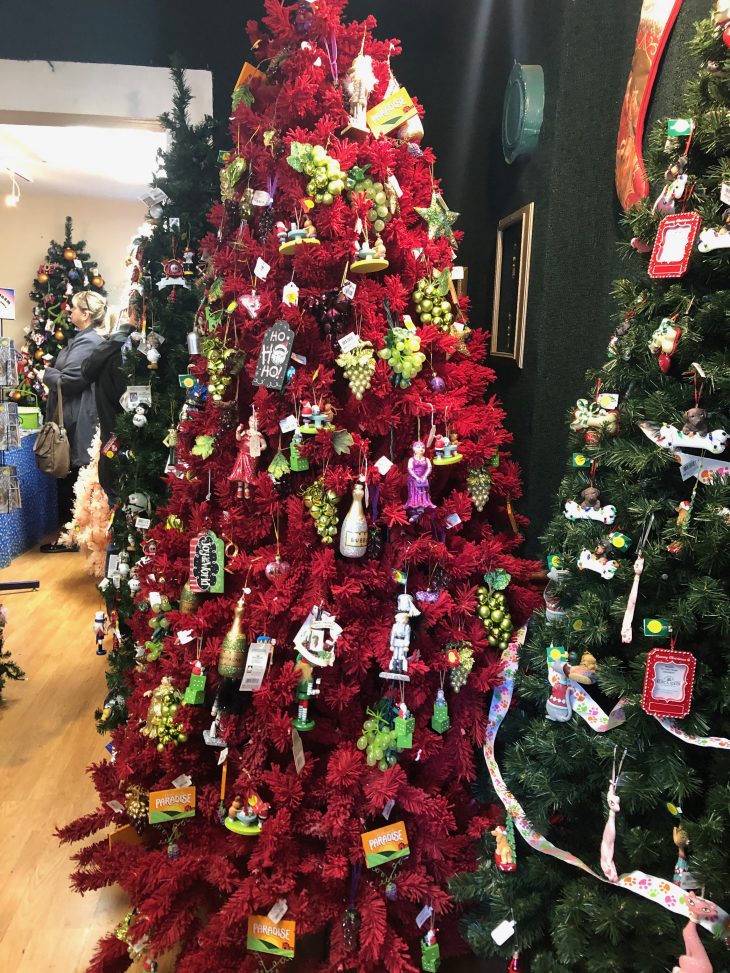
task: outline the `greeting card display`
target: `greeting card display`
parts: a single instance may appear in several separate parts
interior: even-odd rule
[[[682,213],[667,215],[660,223],[654,245],[648,271],[650,278],[680,278],[686,271],[694,243],[701,226],[701,217],[696,213]]]
[[[655,716],[681,718],[686,716],[690,710],[696,664],[695,658],[691,653],[672,649],[656,648],[649,652],[646,665],[644,686],[642,697],[642,708],[648,713]]]

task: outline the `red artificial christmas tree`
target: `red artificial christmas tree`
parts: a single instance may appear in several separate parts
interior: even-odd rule
[[[147,536],[133,627],[140,646],[141,665],[130,675],[129,722],[114,732],[115,761],[92,767],[100,808],[60,832],[70,842],[127,821],[143,834],[142,844],[97,842],[78,853],[74,884],[82,892],[119,881],[135,910],[101,943],[91,971],[122,969],[128,953],[153,959],[178,944],[180,973],[259,970],[261,953],[295,957],[315,933],[322,940],[301,969],[405,972],[439,967],[440,958],[463,950],[447,882],[476,863],[475,839],[496,822],[472,799],[477,747],[483,743],[487,693],[499,674],[499,649],[540,600],[529,580],[536,566],[516,557],[520,522],[510,503],[521,494],[518,471],[507,455],[503,411],[487,391],[494,374],[484,363],[487,334],[466,327],[467,300],[456,297],[451,276],[457,236],[433,173],[434,153],[420,146],[420,112],[397,85],[389,64],[399,45],[372,37],[375,22],[341,23],[345,0],[288,5],[268,0],[263,25],[248,25],[259,68],[245,67],[234,95],[231,150],[221,174],[223,202],[211,212],[218,233],[208,238],[207,298],[196,320],[187,416],[179,427],[170,503]],[[171,810],[177,782],[183,818],[173,822]]]

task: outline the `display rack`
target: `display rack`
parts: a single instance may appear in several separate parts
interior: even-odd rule
[[[20,449],[20,423],[17,410],[17,404],[8,399],[8,390],[15,388],[18,383],[17,363],[13,340],[4,337],[4,321],[0,317],[0,517],[22,506],[19,482],[15,467],[7,464],[6,454],[14,449]],[[0,592],[31,590],[38,590],[41,582],[37,580],[0,582]]]

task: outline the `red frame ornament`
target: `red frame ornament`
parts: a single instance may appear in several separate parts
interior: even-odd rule
[[[680,213],[667,215],[660,223],[651,256],[648,272],[651,278],[679,278],[686,272],[694,244],[702,223],[700,215],[696,213]],[[675,234],[682,232],[684,238],[681,253],[675,253],[675,241],[667,239],[670,233]],[[669,245],[671,249],[668,255],[665,251]]]
[[[642,709],[651,715],[662,717],[681,718],[686,716],[690,711],[696,665],[696,658],[689,652],[663,648],[654,648],[649,652],[646,665],[644,686],[642,696]],[[666,671],[669,666],[677,667],[677,672]]]

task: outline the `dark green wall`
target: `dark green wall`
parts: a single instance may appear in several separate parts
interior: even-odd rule
[[[531,518],[530,549],[550,514],[565,463],[566,410],[584,390],[584,369],[601,362],[612,330],[610,282],[625,270],[614,247],[620,234],[613,178],[617,121],[632,56],[641,0],[614,0],[599,5],[589,0],[351,0],[348,13],[356,19],[373,12],[382,36],[400,37],[405,53],[393,64],[398,78],[426,107],[426,138],[439,156],[438,171],[449,206],[462,214],[457,226],[466,233],[459,260],[468,266],[473,325],[489,327],[497,220],[533,200],[536,210],[524,369],[495,359],[499,393],[508,412],[507,424],[515,436],[513,452],[524,468],[526,495],[518,507]],[[60,22],[57,4],[45,3],[16,5],[0,36],[0,57],[31,58],[165,65],[170,52],[180,51],[189,67],[213,70],[216,117],[227,118],[230,92],[248,50],[244,22],[261,14],[260,0],[210,0],[205,5],[191,0],[133,0],[96,2],[92,13]],[[545,67],[546,119],[539,148],[531,160],[507,166],[502,159],[500,127],[504,84],[515,59]],[[683,47],[693,22],[708,11],[710,0],[685,0],[658,89],[657,111],[672,114],[688,73]]]

